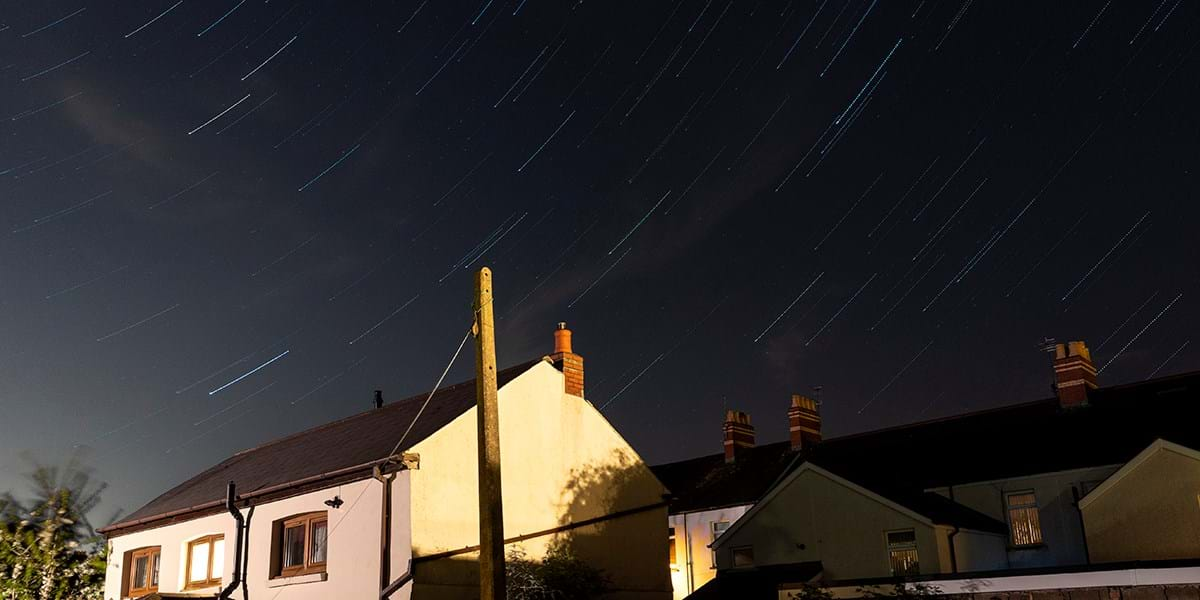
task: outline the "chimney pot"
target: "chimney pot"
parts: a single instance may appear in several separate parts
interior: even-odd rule
[[[820,442],[822,438],[821,429],[821,418],[817,404],[814,399],[798,394],[793,394],[788,412],[789,430],[792,451],[807,449]]]
[[[728,410],[723,427],[725,462],[730,463],[734,462],[738,453],[744,449],[755,447],[755,433],[748,414],[740,411]]]
[[[1055,388],[1061,408],[1070,409],[1087,406],[1089,391],[1097,388],[1097,372],[1091,358],[1089,349],[1083,341],[1072,341],[1065,344],[1056,344],[1053,364],[1055,375]]]
[[[382,390],[374,390],[374,405],[376,409],[382,408],[383,402]]]
[[[565,322],[558,322],[554,334],[554,352],[550,357],[553,364],[565,375],[565,392],[579,397],[584,397],[584,378],[583,357],[573,352],[571,343],[572,333]]]

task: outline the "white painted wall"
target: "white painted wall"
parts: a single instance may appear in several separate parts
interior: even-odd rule
[[[731,524],[747,512],[752,505],[748,504],[710,510],[668,515],[668,526],[675,530],[676,551],[671,570],[671,579],[674,600],[681,600],[716,576],[716,566],[712,561],[712,554],[708,546],[713,542],[712,531],[712,523],[724,521]]]
[[[381,484],[373,478],[256,506],[250,522],[248,571],[246,575],[250,597],[283,600],[326,600],[330,598],[376,598],[379,591],[379,560]],[[224,512],[176,524],[114,537],[110,540],[111,552],[104,594],[105,600],[120,600],[123,556],[126,551],[151,546],[161,546],[160,592],[183,592],[187,542],[206,535],[224,534],[226,546],[223,585],[232,579],[236,525],[231,515]],[[299,514],[322,510],[327,511],[329,520],[327,579],[279,587],[269,579],[272,525],[275,521]],[[401,471],[393,483],[392,574],[395,579],[406,570],[411,551],[408,516],[409,472]],[[339,495],[345,503],[338,509],[327,507],[323,502]],[[407,599],[411,592],[402,589],[392,598]],[[234,597],[241,598],[240,588]]]
[[[1072,486],[1080,487],[1084,482],[1100,482],[1115,472],[1119,465],[1108,466],[1041,474],[1033,476],[955,485],[951,494],[949,488],[936,488],[931,490],[1007,524],[1005,494],[1027,490],[1033,490],[1037,498],[1044,545],[1034,548],[1010,548],[1007,553],[1009,567],[1014,568],[1045,567],[1049,566],[1087,564],[1087,557],[1081,520],[1072,495]]]

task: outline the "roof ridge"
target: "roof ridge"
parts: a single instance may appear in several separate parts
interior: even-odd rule
[[[422,398],[425,394],[415,394],[390,403],[379,409],[371,409],[353,414],[268,441],[237,452],[219,462],[172,487],[145,503],[142,508],[160,500],[168,498],[182,490],[186,490],[197,482],[214,475],[249,457],[257,451],[316,432],[384,410],[396,410],[413,400]],[[538,359],[517,364],[501,370],[497,375],[521,368],[528,369],[542,359]],[[443,393],[475,382],[475,377],[436,389]]]
[[[412,401],[419,400],[430,395],[427,393],[418,393],[387,404],[378,409],[369,409],[277,438],[270,440],[258,445],[234,453],[230,458],[240,457],[265,448],[306,435],[342,424],[365,416],[378,414],[379,411],[394,411]],[[445,393],[475,382],[477,378],[473,378],[437,388],[435,391]],[[496,375],[523,367],[527,368],[541,361],[540,359],[517,364],[498,371]],[[228,459],[218,465],[228,462]]]

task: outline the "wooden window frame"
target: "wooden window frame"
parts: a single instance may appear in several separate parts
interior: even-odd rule
[[[898,529],[884,531],[884,538],[888,561],[889,571],[894,577],[906,577],[920,574],[920,556],[915,529]],[[895,559],[898,553],[906,553],[911,552],[913,559],[912,566],[913,572],[897,572]],[[912,542],[892,542],[891,534],[903,534],[911,533],[913,537]]]
[[[220,586],[222,580],[220,576],[214,577],[214,567],[213,562],[214,554],[213,549],[216,542],[225,540],[223,534],[214,534],[195,539],[188,542],[186,548],[186,557],[184,574],[185,590],[192,590]],[[205,544],[209,545],[207,571],[205,580],[191,581],[192,568],[193,548]],[[219,574],[225,565],[219,565]]]
[[[277,573],[273,574],[272,578],[282,578],[326,572],[329,548],[329,529],[327,512],[319,511],[295,516],[282,520],[281,525],[278,530],[279,540],[275,545],[279,554],[277,558],[279,567]],[[303,527],[303,551],[304,557],[303,564],[289,567],[284,564],[286,550],[285,537],[287,530],[297,526]],[[325,551],[326,556],[324,561],[316,562],[312,560],[312,546],[314,525],[324,522],[326,529]]]
[[[126,597],[138,597],[158,592],[158,585],[154,582],[155,578],[154,569],[156,557],[161,565],[161,546],[139,548],[128,552],[129,560],[129,567],[126,582]],[[134,587],[134,579],[136,572],[136,561],[144,555],[147,559],[147,579],[145,587],[140,588]]]
[[[1011,548],[1036,548],[1045,545],[1044,533],[1042,529],[1040,510],[1040,504],[1035,490],[1031,489],[1005,491],[1004,496],[1005,515],[1009,528],[1009,543]],[[1031,536],[1036,533],[1036,540],[1019,542],[1017,538],[1013,511],[1022,511],[1023,518]],[[1013,504],[1012,497],[1025,496],[1032,496],[1032,502]],[[1032,510],[1033,520],[1028,519],[1026,511]],[[1034,531],[1033,524],[1036,524],[1036,532]]]

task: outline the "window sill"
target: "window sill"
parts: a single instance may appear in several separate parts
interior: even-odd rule
[[[322,572],[309,574],[281,577],[279,577],[268,580],[266,588],[277,588],[281,587],[308,583],[323,582],[327,580],[327,573]]]

